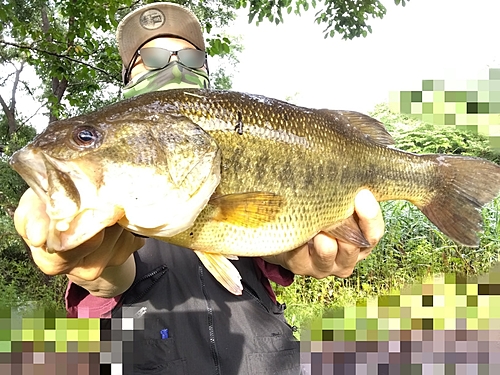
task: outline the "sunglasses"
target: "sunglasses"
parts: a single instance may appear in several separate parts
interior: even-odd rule
[[[198,69],[203,67],[205,62],[205,52],[195,49],[189,48],[176,51],[171,51],[167,49],[158,47],[146,47],[140,49],[138,52],[146,69],[151,70],[155,70],[165,68],[170,61],[172,56],[176,56],[179,62],[190,68]]]

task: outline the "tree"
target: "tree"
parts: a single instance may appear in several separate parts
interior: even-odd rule
[[[309,1],[305,0],[281,0],[275,1],[253,0],[240,0],[240,6],[244,8],[249,5],[249,20],[250,24],[257,16],[257,24],[266,19],[277,24],[284,22],[282,11],[285,10],[289,15],[292,11],[299,16],[302,10],[307,11],[309,7],[316,8],[319,4],[323,3],[324,8],[318,11],[315,15],[315,22],[319,24],[326,24],[324,31],[324,38],[335,36],[337,33],[341,35],[343,39],[351,39],[362,36],[365,37],[372,32],[372,27],[366,22],[370,18],[383,18],[387,10],[379,0],[313,0]],[[401,5],[404,7],[409,0],[394,0],[396,5]]]
[[[10,236],[15,233],[12,223],[13,210],[26,186],[7,164],[8,157],[32,138],[36,132],[26,122],[42,108],[50,121],[91,111],[119,99],[121,92],[121,62],[114,39],[114,32],[120,20],[133,9],[154,1],[148,0],[1,0],[0,13],[0,103],[3,113],[0,120],[0,233],[9,234],[0,238],[0,270],[4,274],[26,268],[28,254],[22,246],[23,242]],[[238,41],[228,35],[211,33],[214,29],[226,27],[236,17],[235,10],[248,7],[250,23],[256,20],[257,24],[265,19],[278,23],[283,22],[282,11],[298,13],[320,4],[313,0],[281,0],[275,1],[247,0],[178,0],[177,2],[191,9],[198,17],[207,36],[207,52],[212,56],[220,56],[233,65],[237,63],[236,53],[241,46]],[[324,9],[316,13],[316,23],[326,23],[326,36],[332,36],[338,33],[344,38],[351,39],[372,32],[367,22],[368,17],[384,17],[386,10],[378,0],[323,0]],[[29,95],[40,104],[29,112],[18,110],[19,94]],[[223,72],[212,72],[216,87],[231,88],[230,74]],[[24,76],[27,71],[34,72],[35,78]]]
[[[114,32],[120,19],[131,10],[151,1],[131,0],[109,0],[105,2],[94,0],[79,1],[75,0],[52,1],[46,0],[4,0],[0,12],[0,62],[4,64],[17,64],[19,75],[26,65],[32,67],[41,79],[41,92],[35,95],[26,84],[26,90],[40,101],[51,121],[63,117],[89,111],[118,99],[120,95],[121,65],[114,39]],[[326,24],[325,37],[340,34],[345,40],[367,35],[371,28],[366,21],[370,18],[382,18],[387,10],[378,0],[295,0],[264,1],[260,0],[214,0],[207,2],[185,0],[177,2],[193,10],[199,18],[208,37],[208,51],[211,56],[229,53],[234,44],[228,36],[209,35],[214,27],[224,27],[235,18],[235,9],[248,7],[249,21],[259,23],[266,19],[276,23],[283,22],[282,11],[298,13],[323,4],[323,9],[316,13],[316,22]],[[14,123],[17,85],[10,80],[13,90],[9,102],[0,96],[2,108],[9,121],[10,132],[14,131],[16,127]],[[5,76],[0,75],[0,83],[6,85]],[[228,83],[223,74],[221,82],[227,87]],[[395,0],[396,4],[405,5],[405,0]]]
[[[118,99],[120,94],[121,74],[121,61],[115,44],[114,33],[119,20],[132,9],[147,2],[129,0],[123,1],[110,0],[105,3],[95,0],[80,1],[70,0],[55,2],[44,0],[31,1],[27,0],[8,0],[0,10],[1,29],[0,54],[4,63],[16,63],[22,67],[28,65],[34,68],[36,75],[42,79],[42,93],[38,96],[47,108],[50,122],[62,117],[89,111]],[[183,1],[185,5],[190,6],[199,16],[208,32],[213,26],[224,26],[234,18],[234,3],[230,2],[219,11],[213,8],[214,2],[205,6],[201,2]],[[223,50],[229,51],[230,39],[214,36],[209,47],[210,54],[218,54]],[[15,88],[10,99],[10,108],[5,98],[0,102],[6,115],[10,116],[16,111]],[[11,124],[12,131],[17,127]],[[13,88],[18,86],[11,83]]]

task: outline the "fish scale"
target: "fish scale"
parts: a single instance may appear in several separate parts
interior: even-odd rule
[[[469,246],[477,246],[482,223],[480,208],[497,196],[500,190],[500,167],[483,159],[450,155],[417,155],[394,149],[392,138],[379,121],[357,112],[305,108],[261,96],[228,91],[181,89],[145,94],[113,105],[91,114],[53,123],[28,146],[12,157],[11,164],[42,198],[47,184],[39,154],[43,153],[52,167],[61,167],[60,180],[72,175],[86,175],[71,172],[71,168],[85,172],[90,182],[59,183],[54,197],[68,198],[78,190],[88,203],[93,197],[81,187],[90,185],[94,178],[88,170],[100,171],[96,200],[108,197],[101,205],[113,208],[113,215],[123,214],[118,223],[133,232],[193,249],[209,271],[232,293],[241,294],[242,287],[238,272],[226,257],[272,255],[292,250],[304,244],[321,231],[361,247],[369,245],[353,218],[355,196],[361,189],[368,188],[378,200],[407,200],[413,203],[443,232],[457,242]],[[91,147],[74,148],[74,134],[83,124],[98,136]],[[142,176],[131,184],[118,170]],[[135,199],[144,202],[158,202],[145,207],[129,202]],[[38,160],[36,171],[27,167],[27,160]],[[146,168],[154,175],[154,188],[147,177]],[[67,240],[66,247],[75,246],[76,242]]]
[[[216,223],[211,220],[212,212],[203,211],[188,232],[170,238],[171,242],[194,248],[210,248],[211,252],[233,255],[251,256],[257,251],[262,255],[271,255],[295,248],[303,244],[322,229],[351,215],[354,208],[354,196],[362,187],[369,187],[379,200],[412,198],[417,199],[423,195],[415,196],[416,186],[407,187],[408,193],[393,194],[392,191],[400,189],[405,177],[401,175],[404,171],[380,170],[380,157],[395,151],[362,139],[343,139],[329,127],[330,123],[313,111],[306,110],[297,112],[295,107],[281,103],[277,112],[273,101],[256,99],[246,103],[247,97],[239,101],[241,94],[209,92],[199,96],[177,92],[186,99],[174,99],[182,113],[198,124],[214,138],[222,151],[222,162],[221,181],[217,192],[222,195],[245,191],[265,191],[278,192],[287,202],[282,214],[277,215],[274,222],[278,230],[269,224],[253,228],[238,227],[236,232],[232,223]],[[258,173],[247,173],[256,157],[252,150],[259,149],[258,157],[272,161],[265,165],[266,177]],[[234,130],[238,111],[242,114],[244,134],[239,136]],[[368,168],[364,169],[365,174],[353,174],[357,163],[368,163]],[[304,176],[311,175],[316,168],[315,184],[305,184]],[[286,150],[280,149],[282,155],[277,156],[275,146],[283,141],[287,146]],[[295,165],[288,176],[281,170],[286,163]],[[203,120],[200,115],[200,107],[208,110],[208,116]],[[416,157],[409,156],[411,165],[422,161]],[[345,174],[337,166],[348,161]],[[269,143],[271,137],[265,131],[274,133],[274,143]],[[273,129],[258,127],[263,121]],[[200,102],[210,101],[210,108],[203,106]],[[358,148],[371,147],[370,154]],[[282,237],[285,233],[293,233],[285,241]],[[372,170],[377,170],[380,178],[373,176]],[[371,160],[359,159],[365,153]],[[219,96],[229,97],[229,100],[219,100]],[[246,152],[240,155],[243,144]],[[245,175],[238,174],[238,170],[245,171]],[[400,182],[394,187],[391,181]],[[335,190],[331,186],[341,186]],[[256,112],[260,116],[251,116]],[[330,155],[324,155],[327,149]],[[221,237],[214,234],[223,233]]]

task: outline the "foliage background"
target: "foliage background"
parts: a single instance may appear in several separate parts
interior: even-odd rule
[[[86,1],[1,0],[0,13],[0,87],[5,88],[0,96],[2,111],[0,118],[0,273],[0,306],[63,308],[65,276],[47,277],[33,264],[28,250],[15,231],[12,221],[13,212],[27,185],[6,164],[10,155],[33,138],[36,132],[29,124],[32,117],[41,112],[50,120],[85,113],[120,99],[121,64],[114,41],[114,31],[120,19],[131,10],[151,1]],[[287,317],[294,324],[300,324],[325,307],[350,303],[371,294],[382,293],[433,272],[454,272],[468,274],[485,272],[498,257],[498,201],[484,209],[486,229],[479,249],[460,248],[442,236],[413,206],[403,202],[390,202],[383,205],[387,231],[381,243],[369,258],[358,266],[352,276],[346,279],[330,278],[319,280],[298,277],[290,288],[277,288],[279,298],[288,304]],[[235,10],[248,8],[249,21],[257,24],[264,22],[280,23],[292,12],[298,14],[311,7],[317,9],[315,22],[322,24],[324,37],[338,36],[346,40],[368,35],[371,31],[370,20],[384,17],[386,8],[377,0],[348,1],[338,0],[311,1],[299,0],[282,0],[275,2],[255,0],[176,1],[192,9],[200,19],[207,37],[208,54],[225,62],[219,70],[212,72],[212,82],[216,88],[231,89],[231,70],[238,62],[238,53],[243,47],[237,37],[214,31],[226,28],[235,17]],[[407,116],[391,112],[386,105],[378,105],[372,114],[382,120],[393,134],[399,147],[412,152],[437,152],[480,156],[498,162],[500,155],[490,149],[484,137],[457,130],[438,128]],[[19,108],[17,99],[21,93],[33,97],[40,105],[36,108]],[[34,70],[37,78],[28,80],[25,74],[28,69]],[[395,0],[396,4],[405,5],[405,1]]]

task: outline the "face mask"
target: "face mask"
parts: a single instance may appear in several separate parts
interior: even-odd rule
[[[181,88],[209,88],[209,81],[207,73],[202,70],[190,68],[176,61],[170,63],[164,68],[160,70],[149,71],[137,79],[132,81],[124,87],[123,92],[124,99],[150,92]]]

